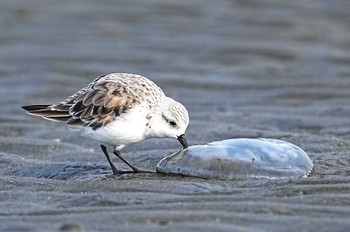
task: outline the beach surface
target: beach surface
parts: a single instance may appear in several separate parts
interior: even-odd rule
[[[217,1],[202,0],[186,1],[130,0],[114,1],[59,1],[17,0],[0,2],[0,99],[2,108],[0,116],[0,231],[334,231],[348,231],[350,227],[350,5],[348,0],[290,1]],[[64,125],[29,116],[21,109],[21,105],[55,103],[66,98],[100,75],[113,72],[129,72],[144,75],[159,85],[167,95],[183,103],[189,111],[190,121],[186,136],[190,145],[234,138],[275,138],[294,143],[305,151],[315,164],[309,178],[275,180],[263,179],[244,179],[227,181],[151,173],[114,176],[98,144],[71,132]],[[158,160],[182,148],[178,141],[170,139],[150,139],[122,150],[125,157],[140,168],[155,170]],[[128,168],[114,159],[119,168]]]

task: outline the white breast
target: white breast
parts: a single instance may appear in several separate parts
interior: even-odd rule
[[[89,126],[84,128],[81,134],[82,136],[91,138],[101,143],[102,144],[114,146],[118,147],[120,149],[125,146],[134,143],[138,142],[145,139],[146,135],[145,133],[147,121],[146,116],[148,112],[145,108],[140,105],[131,109],[127,112],[116,118],[116,120],[96,130],[92,130]]]

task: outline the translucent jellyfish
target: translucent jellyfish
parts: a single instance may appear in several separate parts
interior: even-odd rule
[[[205,145],[195,145],[166,157],[157,163],[157,172],[163,173],[180,174],[190,176],[228,180],[247,178],[264,178],[279,179],[286,178],[307,177],[313,167],[313,163],[308,156],[302,149],[295,145],[285,141],[274,139],[233,139],[213,142]]]

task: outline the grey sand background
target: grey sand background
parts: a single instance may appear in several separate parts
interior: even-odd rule
[[[181,230],[204,231],[347,231],[350,227],[350,30],[350,4],[347,0],[323,1],[188,1],[52,1],[25,0],[19,1],[0,1],[0,99],[2,108],[0,118],[0,231],[57,231],[67,223],[73,223],[86,231],[176,231]],[[27,104],[54,103],[73,93],[98,76],[109,72],[133,72],[147,76],[163,88],[166,94],[182,102],[189,110],[191,120],[187,135],[189,144],[202,144],[217,140],[245,137],[268,137],[282,139],[296,144],[306,151],[314,162],[314,169],[309,178],[289,180],[250,180],[222,181],[152,174],[113,176],[98,144],[71,133],[62,125],[27,116],[20,107]],[[152,170],[161,158],[181,148],[176,140],[147,140],[124,150],[125,156],[138,166]]]

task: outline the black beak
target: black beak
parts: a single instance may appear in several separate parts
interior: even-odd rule
[[[184,138],[184,134],[183,134],[179,136],[178,137],[178,141],[180,142],[184,149],[188,148],[188,145],[186,139]]]

